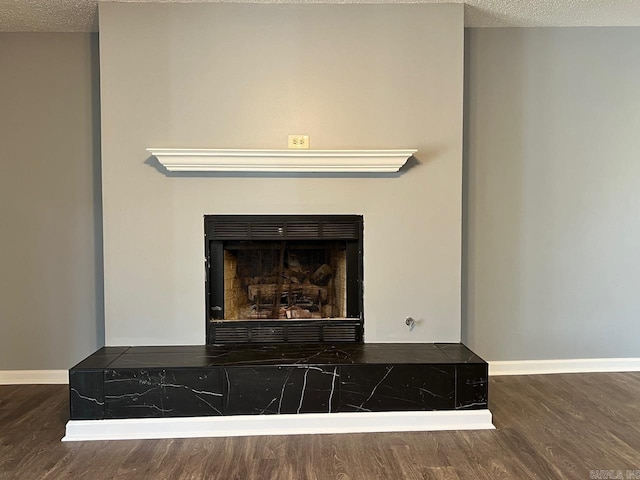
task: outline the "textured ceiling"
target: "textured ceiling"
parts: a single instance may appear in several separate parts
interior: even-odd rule
[[[470,27],[549,26],[640,26],[640,0],[440,0],[248,0],[246,3],[432,3],[465,3],[465,24]],[[80,32],[97,30],[97,0],[0,0],[0,31]],[[209,1],[213,3],[220,0],[180,0],[180,3],[201,3]],[[172,0],[141,0],[149,2],[166,3]],[[237,0],[243,4],[246,0]]]

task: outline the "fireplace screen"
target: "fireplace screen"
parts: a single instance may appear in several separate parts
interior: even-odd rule
[[[233,337],[244,341],[256,341],[254,333],[270,328],[270,339],[277,337],[273,332],[282,331],[285,342],[292,327],[308,326],[307,333],[316,330],[321,338],[335,326],[356,325],[355,336],[361,339],[363,322],[362,305],[362,216],[229,216],[205,216],[205,227],[207,263],[207,318],[209,343],[220,342],[220,332],[235,328]],[[306,335],[310,341],[324,339]]]
[[[308,241],[264,242],[247,241],[243,242],[229,242],[224,249],[224,320],[261,319],[303,319],[346,318],[346,246],[337,241],[321,242]]]

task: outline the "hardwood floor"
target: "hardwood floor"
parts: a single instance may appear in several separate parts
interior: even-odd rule
[[[338,479],[342,480],[403,479],[590,479],[592,470],[621,470],[622,479],[640,478],[640,373],[608,373],[507,377],[491,377],[490,404],[497,430],[471,432],[397,433],[160,440],[65,443],[60,442],[68,416],[67,386],[0,386],[0,479],[206,479]]]

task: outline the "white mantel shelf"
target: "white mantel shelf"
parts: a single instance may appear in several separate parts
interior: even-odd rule
[[[147,151],[154,155],[169,172],[293,172],[316,173],[382,173],[397,172],[417,150],[413,149],[359,150],[292,150],[186,149],[147,148]]]

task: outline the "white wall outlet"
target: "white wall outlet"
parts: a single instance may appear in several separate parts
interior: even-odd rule
[[[309,135],[288,135],[288,148],[293,149],[309,149]]]

